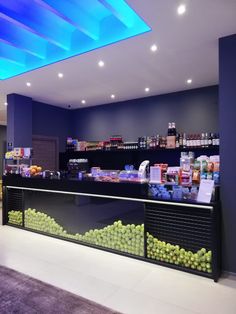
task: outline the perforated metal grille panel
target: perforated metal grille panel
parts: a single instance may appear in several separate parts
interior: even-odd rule
[[[9,188],[7,191],[7,196],[8,210],[22,210],[22,206],[23,198],[22,190],[12,189]]]
[[[201,208],[196,208],[175,206],[146,204],[146,231],[148,232],[158,239],[172,244],[177,245],[189,250],[196,251],[202,248],[211,249],[212,229],[212,218],[211,209]]]

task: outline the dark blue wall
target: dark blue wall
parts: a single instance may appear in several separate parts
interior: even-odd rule
[[[112,104],[74,110],[73,120],[74,118],[74,136],[82,140],[101,140],[106,139],[113,134],[119,134],[123,135],[124,139],[128,141],[136,140],[138,136],[146,135],[161,134],[165,135],[167,131],[168,122],[175,121],[177,124],[177,129],[181,131],[197,133],[203,131],[207,132],[211,131],[218,132],[218,86],[212,86],[203,88],[173,93],[157,96],[139,99]]]
[[[4,155],[6,151],[6,126],[0,125],[0,176],[2,175],[3,169],[2,170],[3,166],[3,161],[2,163],[4,156]]]
[[[33,114],[32,123],[32,134],[35,135],[53,136],[59,138],[59,148],[60,152],[65,151],[66,140],[67,136],[71,136],[72,132],[71,118],[72,112],[66,109],[60,108],[43,103],[32,101],[32,116]]]
[[[16,94],[7,95],[7,104],[8,102],[7,111],[7,125],[9,126],[7,129],[7,142],[12,144],[13,147],[32,147],[32,99],[28,97]]]
[[[221,143],[220,144],[221,168],[221,193],[222,207],[223,229],[223,261],[224,263],[223,268],[236,273],[236,202],[235,198],[236,192],[235,171],[234,171],[236,159],[236,35],[231,36],[220,39],[219,44],[219,106],[220,128]]]
[[[73,128],[71,123],[72,119],[72,112],[69,110],[49,105],[44,103],[33,101],[32,98],[16,94],[11,94],[7,96],[8,103],[7,110],[7,141],[12,143],[14,147],[32,147],[32,135],[41,135],[58,137],[59,141],[59,151],[65,151],[66,137],[71,135]]]

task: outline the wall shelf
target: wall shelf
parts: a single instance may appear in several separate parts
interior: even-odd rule
[[[60,153],[60,170],[67,170],[67,163],[69,159],[86,158],[88,159],[90,167],[99,166],[104,169],[124,169],[125,164],[133,164],[135,167],[137,169],[142,161],[147,159],[150,160],[150,164],[159,163],[166,163],[170,166],[175,166],[179,165],[180,153],[183,151],[191,151],[195,153],[195,157],[199,157],[201,155],[219,155],[219,149],[218,145],[213,147],[182,148],[168,149],[163,148],[153,149],[148,149],[126,150],[122,149],[116,150],[111,150],[77,151],[68,151],[64,153]]]

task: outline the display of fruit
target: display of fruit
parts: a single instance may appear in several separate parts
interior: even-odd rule
[[[116,250],[139,256],[144,256],[144,225],[129,224],[125,225],[119,220],[101,229],[92,229],[82,234],[78,233],[74,234],[67,233],[67,231],[52,218],[48,215],[35,209],[28,208],[25,212],[25,227],[31,229],[55,235],[62,237],[84,242],[86,243]],[[149,233],[147,231],[147,257],[154,260],[170,263],[184,267],[210,273],[212,272],[212,252],[203,247],[196,252],[193,252],[180,247],[179,245],[175,245],[161,241]],[[8,221],[13,224],[22,225],[22,211],[8,211]]]
[[[120,220],[115,222],[111,225],[107,226],[101,229],[97,229],[91,230],[85,233],[80,240],[88,243],[97,245],[132,254],[140,256],[144,256],[144,225],[137,225],[131,224],[123,225]]]
[[[40,167],[36,165],[32,165],[32,167],[31,165],[29,169],[30,171],[30,175],[32,176],[41,174],[42,171],[42,167]]]
[[[75,233],[77,234],[70,234],[52,218],[46,214],[29,208],[30,209],[25,210],[25,227],[31,229],[43,232],[76,240],[85,242],[87,243],[105,247],[141,256],[144,256],[144,225],[135,225],[133,224],[123,225],[121,221],[117,221],[112,224],[101,229],[92,229],[83,234]],[[18,211],[8,211],[8,219],[9,223],[19,224],[18,220],[22,226],[22,212]],[[20,216],[21,220],[20,221],[15,218]]]
[[[212,271],[211,260],[212,262],[212,253],[210,250],[208,251],[204,248],[202,248],[196,252],[196,253],[185,249],[180,247],[179,245],[175,245],[161,241],[156,238],[149,233],[147,233],[147,257],[153,259],[166,262],[201,271],[211,273]]]
[[[12,224],[19,225],[23,226],[22,225],[22,212],[20,211],[16,211],[12,210],[8,212],[8,222]]]

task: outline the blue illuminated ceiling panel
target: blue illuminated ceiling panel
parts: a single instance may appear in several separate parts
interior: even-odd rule
[[[43,66],[113,43],[151,30],[150,28],[124,0],[0,0],[0,79],[6,79]]]

